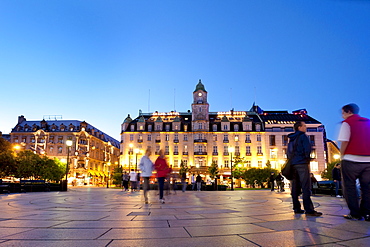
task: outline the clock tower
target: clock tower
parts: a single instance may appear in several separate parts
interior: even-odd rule
[[[193,93],[192,114],[192,127],[193,131],[209,131],[209,105],[207,101],[207,91],[206,91],[204,86],[201,81],[200,79],[199,81],[194,92]]]

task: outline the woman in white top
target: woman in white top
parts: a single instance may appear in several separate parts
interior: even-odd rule
[[[144,194],[145,204],[148,204],[148,197],[147,192],[149,189],[149,180],[152,175],[152,172],[154,168],[152,161],[149,158],[151,154],[151,150],[152,149],[148,148],[145,153],[145,154],[141,159],[139,165],[139,167],[142,173],[141,172],[141,177],[143,177],[144,181],[143,188]]]

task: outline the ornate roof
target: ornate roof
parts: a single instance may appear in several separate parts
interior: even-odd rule
[[[201,91],[207,92],[205,89],[204,85],[202,83],[200,78],[199,81],[197,85],[196,84],[196,88],[194,92],[198,91],[199,90],[203,90]]]

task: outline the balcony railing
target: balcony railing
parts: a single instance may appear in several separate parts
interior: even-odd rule
[[[245,140],[245,143],[251,143],[251,140]]]
[[[173,152],[173,155],[178,155],[180,153],[178,152]]]
[[[194,152],[194,155],[207,155],[207,152]]]
[[[217,156],[218,154],[218,152],[213,152],[212,154],[213,156]]]
[[[263,153],[261,152],[256,154],[259,156],[263,156]]]
[[[142,143],[143,141],[143,139],[138,139],[137,141],[138,143]]]
[[[194,143],[207,143],[207,139],[194,139]]]
[[[155,140],[155,143],[160,143],[162,141],[160,140]]]
[[[188,152],[183,152],[183,155],[188,155]]]
[[[248,153],[247,151],[246,156],[251,156],[252,155],[249,151]]]
[[[224,156],[228,156],[229,154],[229,152],[224,152],[223,154]]]
[[[224,143],[229,143],[229,140],[224,139],[223,142]]]
[[[174,143],[179,143],[179,139],[174,139]]]

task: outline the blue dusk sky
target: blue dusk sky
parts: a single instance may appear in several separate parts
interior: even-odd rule
[[[200,78],[208,92],[209,111],[249,110],[254,101],[264,110],[293,110],[306,108],[309,115],[324,123],[329,138],[335,140],[341,119],[340,108],[347,103],[359,103],[361,116],[370,117],[370,1],[351,0],[284,0],[163,0],[159,1],[123,0],[67,0],[61,1],[39,0],[1,0],[0,5],[0,131],[6,134],[16,125],[18,116],[23,115],[29,120],[40,120],[46,115],[61,115],[64,120],[84,120],[116,139],[120,140],[120,125],[129,113],[136,118],[140,109],[144,112],[168,112],[174,110],[183,113],[191,108],[192,94]]]

